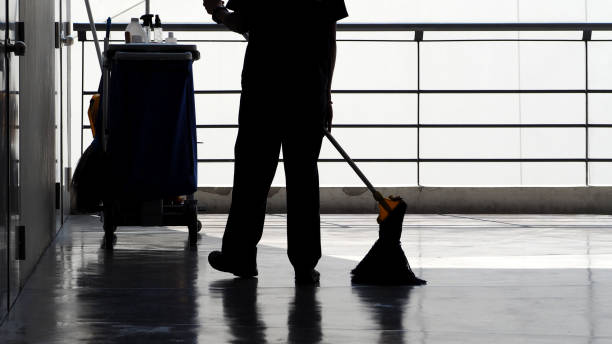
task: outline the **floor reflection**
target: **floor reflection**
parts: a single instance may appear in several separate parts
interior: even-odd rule
[[[367,311],[372,319],[378,325],[379,333],[378,343],[407,343],[406,334],[404,323],[405,311],[409,303],[409,298],[413,287],[399,287],[357,287],[353,288],[353,292],[357,295],[359,300]]]
[[[128,343],[145,342],[149,340],[170,342],[178,337],[185,342],[196,342],[198,329],[197,289],[198,267],[197,253],[185,251],[119,250],[111,251],[99,250],[97,259],[92,260],[78,273],[76,302],[78,306],[75,312],[77,318],[88,319],[79,328],[81,332],[80,338],[103,338],[109,330],[109,323],[115,335],[114,342]]]
[[[274,224],[267,223],[267,244],[259,245],[259,280],[234,280],[227,274],[212,270],[207,261],[208,253],[220,247],[226,215],[211,215],[216,222],[207,221],[208,236],[204,235],[195,251],[185,250],[186,232],[163,228],[121,228],[114,252],[100,250],[101,228],[98,218],[74,216],[40,261],[9,318],[0,327],[0,344],[131,343],[480,343],[510,344],[519,343],[612,343],[612,287],[612,233],[609,229],[612,218],[588,216],[486,217],[484,226],[472,219],[412,216],[411,226],[431,226],[423,230],[423,243],[420,247],[415,229],[405,232],[407,251],[419,255],[415,265],[423,267],[421,275],[432,282],[427,287],[386,287],[351,286],[349,272],[357,262],[344,258],[371,248],[373,228],[363,225],[370,217],[351,215],[326,216],[328,221],[352,227],[329,227],[322,230],[327,249],[319,267],[323,277],[321,288],[295,287],[292,270],[284,249],[269,244],[280,245],[286,237],[285,221],[273,216]],[[531,228],[503,226],[503,230],[490,224],[497,220]]]
[[[321,309],[321,305],[317,299],[317,294],[318,288],[310,286],[296,286],[295,291],[294,298],[289,305],[289,313],[287,322],[288,328],[288,343],[321,343],[323,339],[323,335],[321,326],[322,320]]]
[[[234,279],[215,281],[210,284],[210,290],[213,297],[221,297],[223,306],[223,315],[228,332],[233,339],[231,343],[267,343],[266,338],[266,325],[261,319],[261,315],[257,301],[257,293],[258,279],[243,279],[238,278]]]

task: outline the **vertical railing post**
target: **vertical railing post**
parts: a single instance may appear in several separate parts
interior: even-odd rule
[[[420,141],[421,137],[420,133],[421,125],[420,115],[421,111],[421,49],[421,43],[423,39],[424,33],[423,31],[415,31],[415,39],[417,46],[417,186],[420,187],[421,185],[421,162]]]
[[[81,156],[84,151],[84,112],[85,106],[84,108],[85,79],[84,75],[85,71],[85,52],[86,32],[81,42],[82,46],[81,53],[81,93],[81,111],[80,116],[81,120],[80,133],[80,142]]]
[[[589,98],[590,94],[589,83],[589,58],[588,43],[592,37],[592,31],[586,29],[583,33],[583,38],[585,49],[585,184],[587,187],[590,186],[590,160],[590,137],[589,133],[590,129],[589,108]]]

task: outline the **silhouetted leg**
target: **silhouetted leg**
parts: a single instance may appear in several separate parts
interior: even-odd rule
[[[317,163],[323,138],[321,128],[317,125],[307,125],[289,131],[283,140],[283,153],[287,187],[288,239],[288,256],[295,270],[303,271],[313,269],[317,264],[321,256],[320,229],[320,219],[319,180]]]
[[[269,126],[257,123],[249,118],[244,120],[244,115],[261,115],[258,113],[246,114],[241,109],[241,122],[235,148],[235,159],[234,182],[231,207],[223,239],[222,252],[236,258],[255,259],[256,246],[261,238],[264,224],[267,196],[277,168],[281,142],[277,133]]]

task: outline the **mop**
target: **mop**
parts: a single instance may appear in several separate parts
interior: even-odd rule
[[[411,269],[400,242],[404,216],[408,205],[399,197],[384,198],[374,187],[354,162],[335,139],[328,130],[324,129],[324,134],[352,168],[372,193],[379,206],[379,215],[377,219],[379,226],[379,238],[364,258],[351,273],[353,283],[358,284],[383,285],[424,285],[427,281],[417,278]]]

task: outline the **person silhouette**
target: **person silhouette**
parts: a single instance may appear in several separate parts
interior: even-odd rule
[[[234,181],[230,211],[223,239],[221,251],[214,251],[209,256],[209,263],[213,268],[242,277],[253,277],[258,275],[256,259],[258,243],[263,233],[267,196],[277,168],[279,155],[282,147],[286,179],[288,255],[295,272],[296,284],[318,284],[319,274],[315,268],[321,256],[319,181],[317,163],[323,139],[323,128],[331,129],[333,114],[331,96],[331,86],[336,54],[336,22],[348,16],[344,0],[294,0],[276,4],[247,0],[230,0],[226,8],[221,0],[204,0],[204,6],[216,22],[248,37],[248,42],[242,73],[242,90],[239,114],[239,129],[235,147]]]

